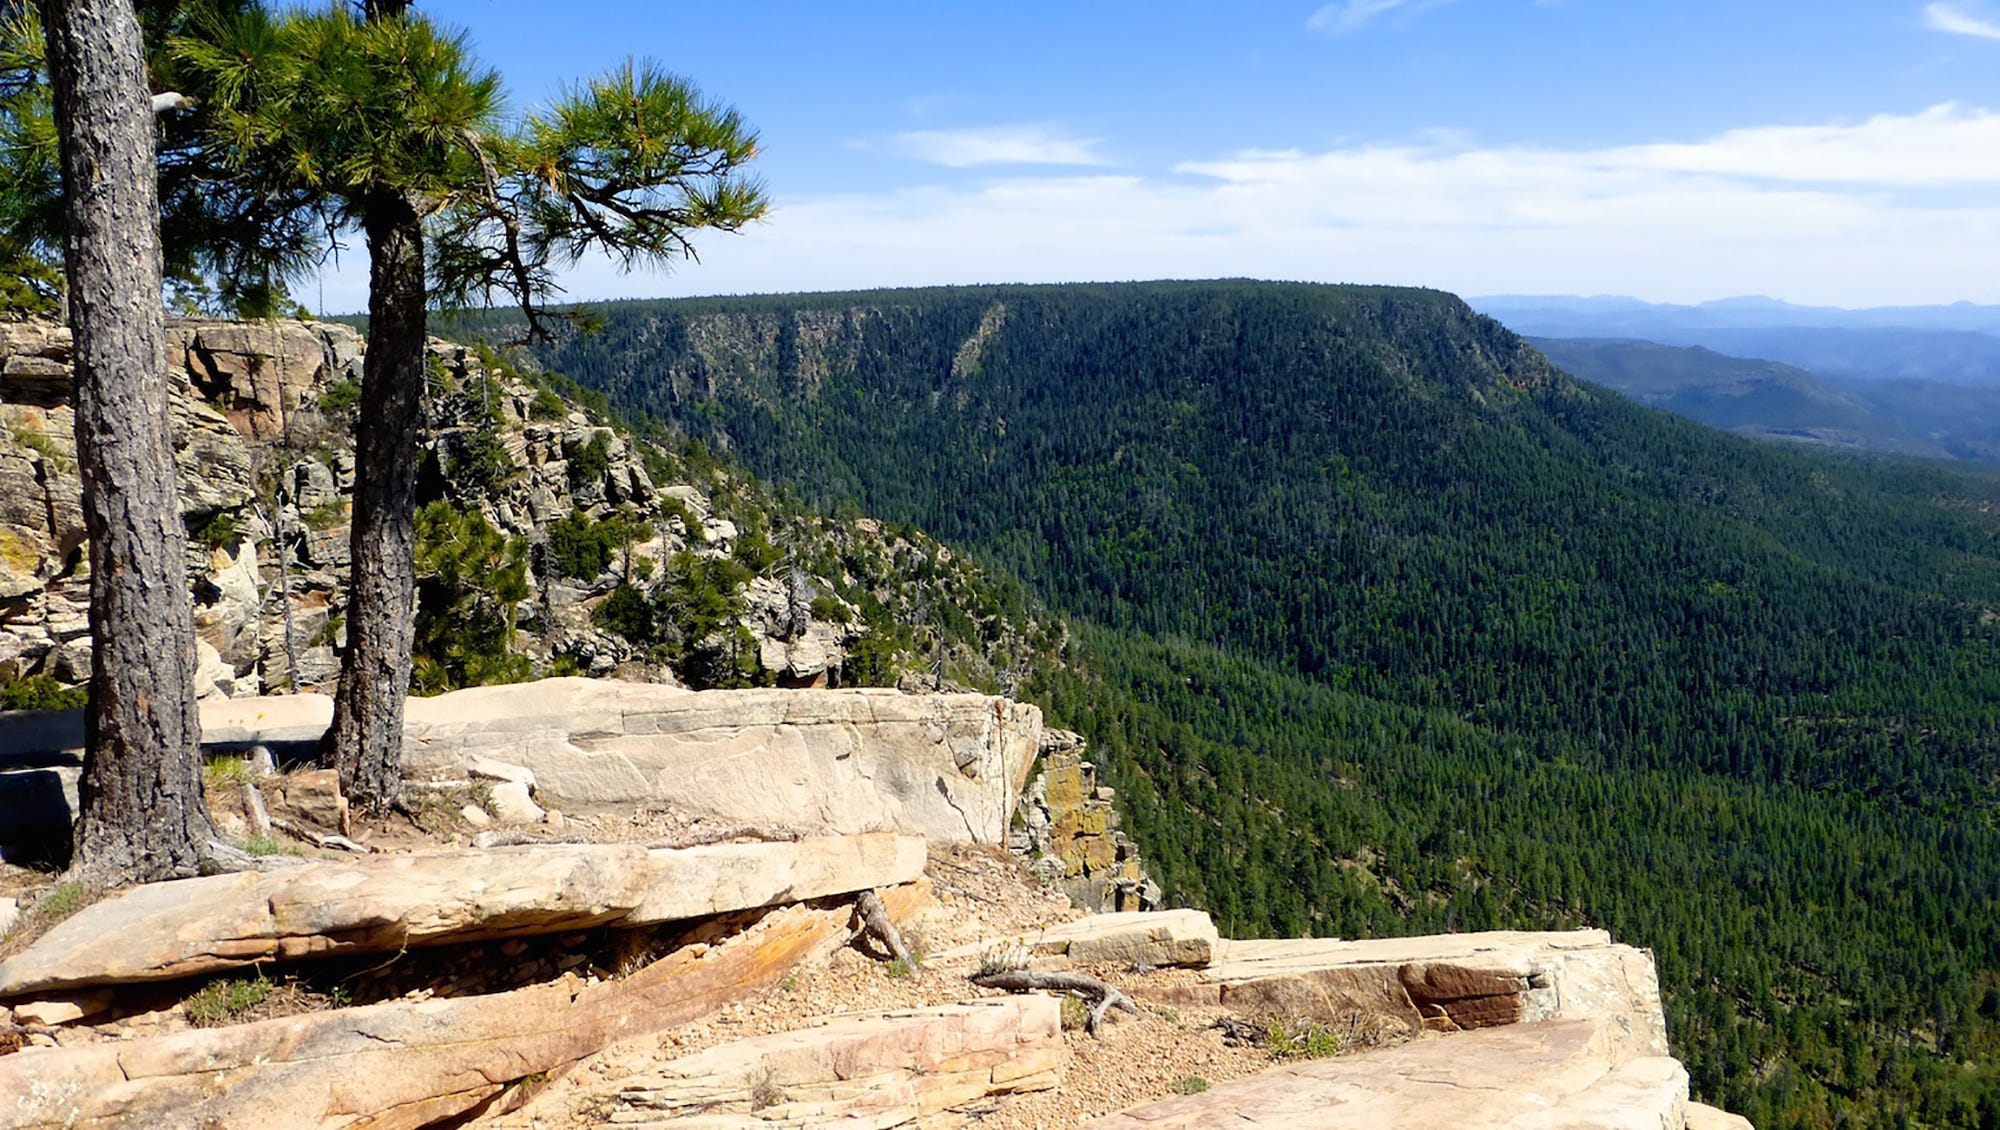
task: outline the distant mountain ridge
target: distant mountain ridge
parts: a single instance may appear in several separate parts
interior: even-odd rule
[[[2000,388],[2000,307],[1967,304],[1927,307],[1891,307],[1857,310],[1798,306],[1767,298],[1726,299],[1694,306],[1650,303],[1623,297],[1495,296],[1470,300],[1470,305],[1521,334],[1541,338],[1636,339],[1678,346],[1698,346],[1731,356],[1784,362],[1824,377],[1863,381],[1889,380]]]
[[[1566,373],[1622,393],[1643,404],[1665,409],[1717,428],[1749,436],[1924,458],[2000,462],[2000,390],[1925,382],[1826,379],[1781,362],[1727,356],[1699,346],[1683,347],[1629,339],[1528,339]]]
[[[1938,305],[1849,308],[1799,305],[1763,296],[1738,296],[1694,304],[1653,303],[1625,296],[1555,296],[1495,295],[1467,299],[1473,308],[1510,324],[1515,320],[1532,321],[1559,316],[1634,322],[1644,321],[1719,329],[1742,329],[1784,327],[1807,328],[1935,330],[2000,334],[2000,305],[1983,305],[1966,302]]]

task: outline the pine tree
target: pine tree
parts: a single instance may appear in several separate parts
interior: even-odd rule
[[[77,447],[91,560],[92,669],[75,871],[88,884],[106,886],[194,875],[214,861],[214,831],[203,803],[194,694],[195,638],[168,412],[152,113],[138,21],[129,0],[47,0],[42,9],[68,231],[65,245],[75,357]]]
[[[734,230],[763,214],[764,191],[738,171],[756,152],[756,139],[732,110],[702,100],[689,83],[648,66],[630,63],[507,130],[501,127],[499,77],[475,65],[462,37],[444,34],[401,2],[370,0],[360,21],[343,9],[273,18],[257,9],[216,20],[207,33],[178,40],[178,59],[204,78],[214,126],[210,139],[245,182],[275,194],[310,191],[326,219],[360,226],[370,253],[369,327],[359,416],[348,633],[334,719],[321,750],[358,807],[381,810],[399,802],[403,702],[410,685],[416,480],[427,313],[431,302],[506,298],[521,306],[535,335],[552,332],[542,304],[559,292],[556,271],[588,254],[607,253],[632,267],[692,256],[694,229]]]

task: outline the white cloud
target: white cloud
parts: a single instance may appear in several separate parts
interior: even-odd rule
[[[1420,11],[1456,2],[1456,0],[1339,0],[1339,2],[1326,4],[1314,12],[1307,22],[1308,29],[1332,36],[1338,36],[1355,32],[1380,17],[1399,9]]]
[[[911,131],[894,136],[894,145],[899,152],[927,162],[957,168],[996,164],[1065,165],[1076,166],[1099,165],[1107,163],[1095,150],[1100,141],[1069,136],[1053,125],[1031,123],[967,129]]]
[[[1327,4],[1316,11],[1308,20],[1308,27],[1312,30],[1335,35],[1357,30],[1379,15],[1404,5],[1409,0],[1344,0],[1340,3]]]
[[[1836,305],[2000,300],[1990,252],[2000,239],[2000,116],[1979,108],[1942,107],[1845,125],[1746,128],[1696,142],[1575,149],[1479,146],[1452,134],[1315,151],[1251,151],[1192,161],[1150,175],[1013,175],[970,186],[913,185],[871,194],[781,198],[769,221],[744,235],[703,238],[703,262],[667,277],[621,277],[605,263],[583,268],[568,278],[576,297],[779,291],[957,283],[1233,276],[1424,285],[1465,293],[1622,293],[1680,302],[1748,292]],[[328,309],[358,308],[329,283]]]
[[[1817,181],[1906,186],[2000,185],[2000,115],[1945,103],[1913,116],[1880,115],[1855,125],[1769,127],[1734,130],[1699,144],[1645,146],[1613,151],[1614,160],[1634,166],[1799,181]]]
[[[2000,40],[2000,23],[1975,13],[1973,6],[1958,0],[1942,0],[1930,4],[1924,9],[1925,26],[1931,29],[1953,34]]]

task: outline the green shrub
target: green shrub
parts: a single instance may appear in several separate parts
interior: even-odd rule
[[[547,564],[555,575],[591,581],[600,576],[610,567],[614,550],[619,543],[619,531],[613,523],[595,522],[579,510],[553,522],[547,528]]]
[[[318,405],[322,413],[337,416],[347,414],[358,406],[362,391],[359,383],[350,379],[342,379],[329,384],[319,397]]]
[[[189,536],[192,541],[213,551],[235,547],[242,539],[242,523],[235,511],[223,510],[213,513],[189,528]]]
[[[264,1002],[270,995],[273,985],[260,975],[254,978],[212,981],[184,1002],[183,1006],[188,1022],[195,1027],[211,1027],[227,1024],[241,1014]]]
[[[1314,1022],[1299,1020],[1289,1022],[1273,1017],[1267,1022],[1265,1031],[1266,1045],[1273,1055],[1283,1058],[1325,1058],[1340,1054],[1341,1038],[1329,1028]]]
[[[0,682],[0,710],[53,710],[78,709],[87,705],[88,695],[84,688],[66,686],[47,674],[37,674]]]
[[[605,433],[599,432],[569,457],[568,464],[569,478],[573,488],[580,484],[602,479],[610,467],[609,440]]]
[[[592,611],[591,618],[594,624],[635,644],[649,644],[655,641],[654,609],[641,591],[629,583],[620,583],[609,596]]]
[[[568,407],[564,400],[552,390],[540,387],[530,402],[528,412],[531,419],[548,420],[562,419],[567,415]]]
[[[254,857],[264,857],[278,855],[294,855],[299,854],[297,849],[282,843],[267,835],[257,835],[246,840],[242,848],[245,852]]]
[[[1190,1076],[1182,1079],[1174,1085],[1174,1090],[1180,1095],[1191,1095],[1205,1092],[1211,1087],[1208,1080],[1199,1076]]]
[[[452,477],[462,485],[483,493],[491,493],[507,482],[519,469],[504,442],[494,430],[474,429],[462,433],[451,460]]]
[[[301,514],[300,521],[313,531],[324,532],[345,523],[348,519],[349,512],[346,504],[339,501],[332,501]]]
[[[413,651],[413,684],[420,693],[438,693],[463,687],[522,681],[532,673],[529,658],[512,652],[515,607],[529,595],[525,544],[498,531],[477,511],[459,511],[441,500],[427,505],[418,515],[416,562],[418,600]]]
[[[1090,1008],[1083,998],[1072,995],[1065,995],[1060,1004],[1060,1027],[1067,1031],[1086,1029],[1089,1020]]]

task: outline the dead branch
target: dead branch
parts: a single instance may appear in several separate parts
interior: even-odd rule
[[[330,848],[365,854],[372,853],[374,849],[341,835],[327,835],[318,833],[286,820],[273,817],[270,822],[273,828],[324,849]]]
[[[918,962],[906,947],[897,928],[891,919],[879,897],[873,890],[864,890],[856,898],[855,908],[864,925],[864,932],[876,938],[896,960],[902,962],[906,968],[914,972],[918,967]]]
[[[1012,992],[1025,992],[1039,990],[1073,993],[1095,1003],[1086,1025],[1086,1031],[1095,1037],[1110,1011],[1117,1010],[1143,1016],[1142,1010],[1117,988],[1094,977],[1073,972],[1038,972],[1026,970],[1007,970],[972,975],[969,979],[976,985]]]
[[[243,787],[243,795],[244,807],[254,833],[259,836],[268,837],[273,829],[273,824],[266,805],[256,784],[246,782]]]

